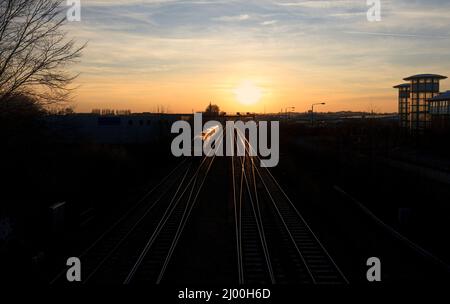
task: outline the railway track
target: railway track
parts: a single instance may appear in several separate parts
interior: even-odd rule
[[[251,147],[244,135],[237,132],[236,140],[243,142],[246,148],[246,155],[241,157],[236,156],[232,160],[233,187],[235,212],[237,257],[238,265],[238,283],[243,284],[275,283],[280,284],[337,284],[348,283],[346,278],[279,184],[267,169],[260,169],[259,164],[260,158],[249,156]]]
[[[125,284],[147,282],[160,283],[181,235],[187,223],[191,213],[214,161],[214,157],[206,157],[198,162],[192,159],[185,159],[157,185],[115,222],[88,247],[78,256],[82,263],[82,284]],[[61,271],[50,283],[56,284],[65,282],[65,271]]]
[[[236,242],[237,272],[237,283],[242,284],[324,284],[348,283],[345,277],[269,170],[259,168],[259,157],[249,157],[251,146],[242,134],[237,133],[236,139],[245,143],[246,149],[245,156],[236,156],[231,158],[233,200]],[[83,284],[138,284],[145,283],[156,284],[163,283],[175,251],[201,193],[215,159],[213,156],[203,158],[197,162],[191,159],[186,159],[109,228],[79,256],[82,262]],[[52,282],[64,282],[63,271]]]
[[[117,219],[98,236],[94,240],[94,241],[76,256],[83,261],[83,277],[89,280],[117,249],[119,249],[132,233],[139,229],[142,229],[142,225],[150,214],[156,213],[155,209],[158,209],[165,199],[166,199],[170,189],[181,179],[191,165],[189,160],[186,159],[181,162],[155,186],[144,194],[140,200],[139,200]],[[50,285],[64,281],[65,274],[65,270],[61,270],[50,282]]]
[[[135,281],[140,282],[147,282],[159,284],[163,279],[164,275],[172,257],[175,249],[186,225],[199,196],[215,158],[204,158],[199,167],[184,188],[183,192],[178,197],[174,196],[172,201],[158,224],[142,250],[139,254],[138,258],[124,280],[124,284],[129,284]]]

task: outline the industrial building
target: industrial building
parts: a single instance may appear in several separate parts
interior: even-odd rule
[[[431,107],[431,100],[441,95],[440,90],[440,81],[448,77],[435,74],[417,74],[403,79],[409,83],[405,83],[393,87],[399,90],[398,98],[400,126],[408,129],[414,132],[421,132],[431,127],[432,120]],[[437,100],[433,100],[435,104],[442,101]]]
[[[170,134],[170,127],[176,121],[183,119],[183,115],[169,114],[161,114],[141,113],[143,114],[115,115],[83,114],[57,115],[50,115],[45,118],[46,125],[54,132],[57,137],[71,143],[88,142],[103,144],[149,144],[158,140],[163,136]]]

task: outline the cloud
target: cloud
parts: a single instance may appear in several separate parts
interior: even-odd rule
[[[357,3],[356,2],[351,0],[336,0],[332,1],[320,0],[317,0],[313,1],[279,1],[275,2],[278,6],[293,7],[315,8],[321,8],[321,9],[325,8],[330,9],[328,8],[349,7],[353,6]]]
[[[403,76],[422,71],[450,74],[450,41],[448,33],[450,26],[450,1],[429,0],[403,1],[382,1],[382,22],[369,23],[366,18],[367,6],[364,0],[305,1],[259,0],[211,0],[207,1],[173,0],[90,0],[82,2],[82,21],[68,24],[69,34],[89,43],[81,63],[77,68],[82,74],[80,81],[94,85],[120,79],[130,81],[166,84],[201,81],[212,79],[219,81],[231,75],[249,75],[253,77],[263,74],[273,78],[284,77],[284,81],[279,81],[279,90],[296,90],[299,85],[305,83],[320,90],[358,95],[353,100],[361,100],[361,95],[380,87],[391,88],[390,81],[395,83]],[[321,88],[325,80],[328,88]],[[382,91],[387,96],[390,91]]]
[[[223,16],[214,18],[212,19],[216,21],[229,22],[236,22],[248,20],[250,19],[250,16],[247,14],[240,14],[242,15],[230,16]]]
[[[278,23],[278,20],[268,20],[270,21],[265,21],[260,24],[262,25],[273,25]]]

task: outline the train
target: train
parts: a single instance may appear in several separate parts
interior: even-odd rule
[[[218,131],[219,127],[218,125],[211,127],[203,131],[201,134],[197,135],[195,139],[201,138],[203,142],[206,142]]]
[[[205,130],[200,134],[196,136],[195,135],[194,141],[201,139],[202,143],[202,148],[205,147],[206,144],[208,144],[216,133],[219,132],[219,125],[215,125]],[[216,143],[213,143],[212,146],[214,148]],[[195,158],[198,160],[198,157]],[[195,154],[196,153],[192,154],[195,155]]]

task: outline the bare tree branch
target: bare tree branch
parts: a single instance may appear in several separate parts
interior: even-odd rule
[[[61,102],[67,98],[71,90],[68,85],[78,76],[69,74],[66,70],[67,66],[77,61],[86,45],[77,47],[75,41],[66,38],[66,32],[62,30],[66,20],[64,1],[60,0],[0,0],[0,102],[18,94],[29,94],[44,104]]]

